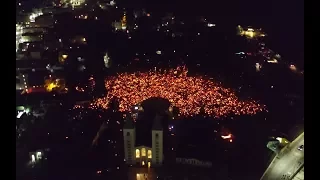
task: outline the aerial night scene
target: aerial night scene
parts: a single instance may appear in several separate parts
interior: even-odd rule
[[[156,0],[152,1],[134,0],[16,0],[16,179],[21,180],[211,180],[304,180],[304,17],[303,2],[261,1],[206,1]]]

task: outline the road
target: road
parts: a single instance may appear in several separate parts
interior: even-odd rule
[[[299,172],[300,173],[296,173],[298,174],[291,180],[304,180],[304,166]]]
[[[296,139],[285,147],[280,152],[274,159],[270,164],[260,180],[288,180],[292,179],[292,177],[299,169],[301,167],[304,165],[304,150],[301,151],[297,149],[300,145],[304,145],[304,131],[303,133],[299,135]]]

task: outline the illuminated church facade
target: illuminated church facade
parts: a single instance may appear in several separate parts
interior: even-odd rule
[[[161,123],[161,117],[156,116],[152,124],[151,129],[147,129],[148,133],[146,133],[142,136],[150,135],[152,137],[143,137],[142,138],[146,139],[150,139],[152,141],[149,143],[139,143],[137,139],[142,137],[139,132],[140,129],[136,129],[135,124],[131,116],[127,116],[126,121],[123,128],[124,146],[124,155],[127,165],[133,165],[141,167],[152,167],[161,166],[163,162],[163,131]],[[140,136],[137,138],[137,134],[140,134]]]

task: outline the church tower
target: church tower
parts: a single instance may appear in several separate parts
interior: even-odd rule
[[[152,165],[155,166],[161,166],[163,162],[163,131],[161,117],[158,115],[157,114],[153,123],[152,132]]]
[[[135,142],[136,134],[134,124],[129,113],[128,115],[127,113],[126,117],[126,121],[124,125],[123,131],[124,145],[124,156],[127,164],[134,164],[135,162],[134,150],[135,148]]]

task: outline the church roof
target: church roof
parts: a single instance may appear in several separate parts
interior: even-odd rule
[[[136,139],[135,146],[144,146],[151,147],[152,145],[152,134],[151,132],[152,124],[154,122],[150,121],[149,116],[140,116],[136,123]]]
[[[153,123],[152,130],[162,130],[162,120],[163,118],[159,115],[158,116],[158,113],[154,119]]]
[[[134,128],[134,124],[130,114],[128,114],[127,113],[126,118],[124,125],[124,129],[133,129]]]
[[[152,145],[152,130],[162,130],[162,121],[163,117],[158,115],[156,115],[151,121],[150,118],[152,117],[148,116],[140,116],[140,118],[136,123],[136,141],[135,145],[138,146],[144,146],[151,147]]]

